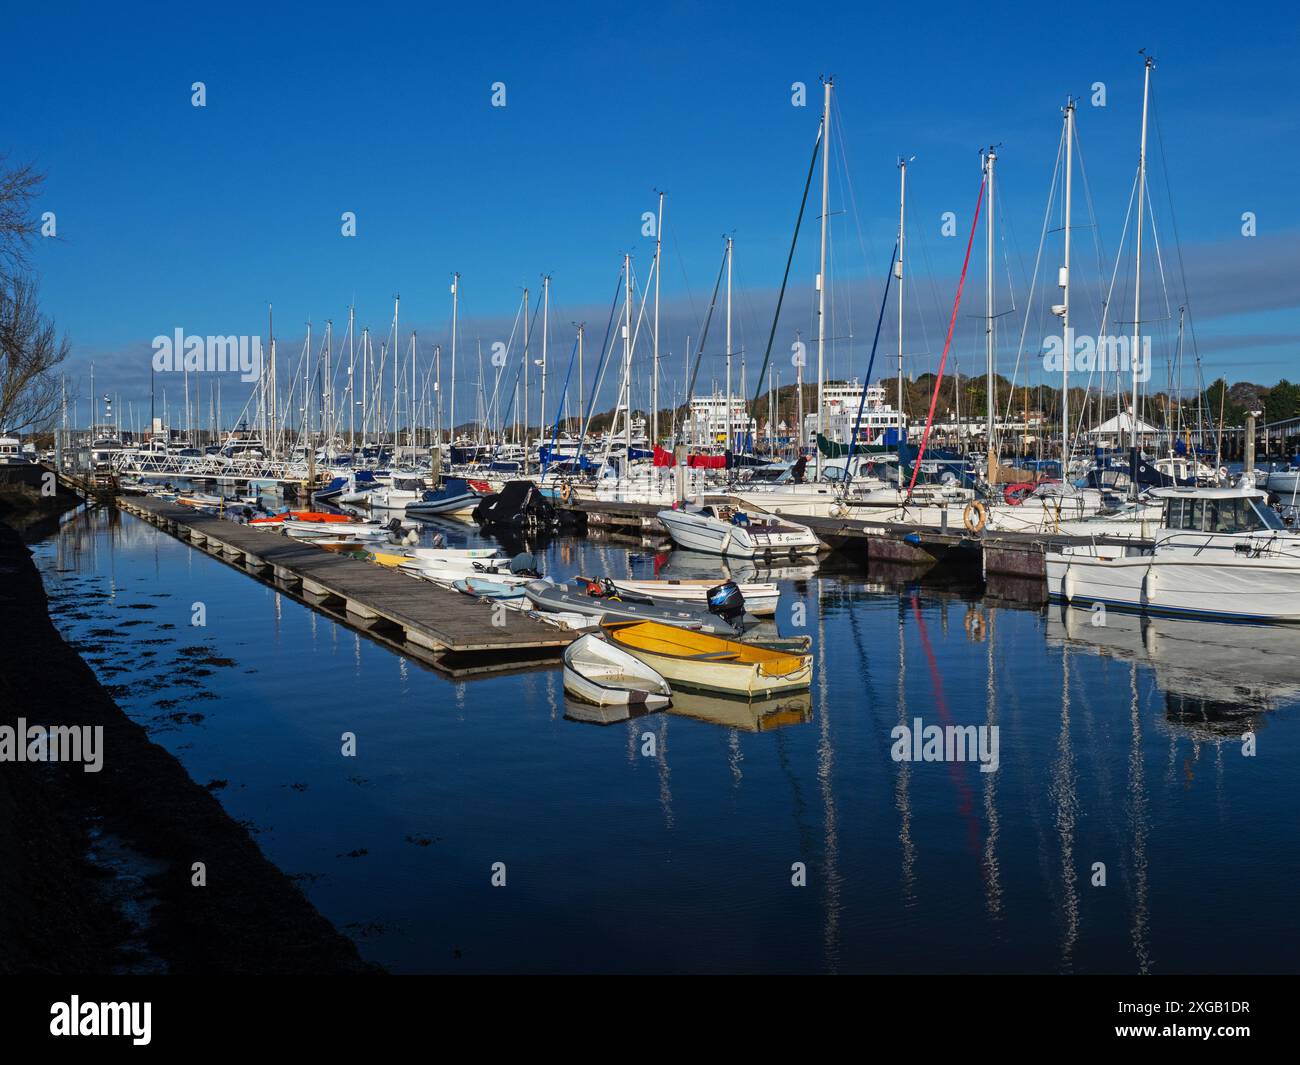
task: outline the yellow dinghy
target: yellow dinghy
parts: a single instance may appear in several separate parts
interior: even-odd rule
[[[384,552],[371,552],[369,556],[370,560],[386,567],[398,567],[404,563],[408,563],[412,561],[411,555],[395,554]]]
[[[653,668],[672,685],[748,698],[759,698],[810,688],[814,658],[811,654],[791,653],[743,643],[652,621],[605,621],[600,626],[611,642]]]

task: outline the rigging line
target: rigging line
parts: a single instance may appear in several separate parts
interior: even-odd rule
[[[1074,144],[1079,161],[1079,172],[1084,188],[1084,196],[1097,259],[1097,279],[1104,277],[1104,264],[1105,256],[1104,245],[1096,214],[1095,206],[1084,160],[1082,144],[1076,127]],[[1097,307],[1098,318],[1104,313],[1104,304]],[[1097,286],[1096,296],[1100,302],[1101,296],[1100,282]]]
[[[570,380],[575,362],[578,348],[578,340],[576,335],[567,368],[563,387],[556,404],[556,415],[550,448],[546,459],[543,463],[541,479],[544,482],[547,469],[558,442],[558,436]]]
[[[520,382],[528,353],[524,351],[510,386],[510,399],[504,417],[499,420],[498,429],[499,437],[493,452],[493,461],[499,452],[503,442],[505,426],[509,424],[515,402],[518,397],[517,387]],[[530,340],[535,327],[537,318],[542,306],[542,301],[538,300],[529,327]],[[528,425],[524,424],[521,429],[526,448]],[[499,368],[496,383],[498,388],[503,373]],[[528,412],[524,411],[523,420],[526,424],[528,418]],[[494,386],[494,403],[497,397],[497,388]]]
[[[839,153],[844,173],[842,188],[847,188],[848,192],[847,199],[851,206],[854,223],[865,270],[869,263],[875,259],[876,251],[873,241],[870,255],[866,246],[867,241],[865,237],[851,174],[849,170],[846,130],[840,107],[839,96],[834,96],[832,102],[838,123],[840,148]]]
[[[694,395],[698,372],[702,358],[708,332],[716,305],[717,297],[726,266],[727,255],[724,246],[724,252],[708,310],[704,323],[692,370],[687,387],[687,403]]]
[[[1009,421],[1014,401],[1015,382],[1018,378],[1030,317],[1034,303],[1034,294],[1036,290],[1052,209],[1055,202],[1062,157],[1064,150],[1064,128],[1057,145],[1058,149],[1049,190],[1035,263],[1020,337],[1006,409],[1005,420]]]
[[[751,406],[756,407],[761,393],[761,383],[766,375],[770,360],[772,347],[787,287],[792,262],[818,157],[823,148],[825,119],[819,125],[806,181],[780,289],[762,365],[757,376],[759,390],[755,394]]]
[[[580,459],[594,413],[594,404],[600,385],[603,381],[604,367],[610,348],[610,336],[614,319],[621,299],[623,287],[623,272],[620,268],[616,282],[616,286],[607,323],[606,334],[602,341],[600,357],[586,409],[586,418],[581,430],[577,455],[575,461]],[[579,382],[580,389],[583,382]]]
[[[699,317],[694,302],[690,283],[681,249],[681,244],[677,236],[672,214],[669,214],[669,227],[672,238],[673,247],[679,262],[679,268],[683,277],[685,294],[691,309],[691,315],[694,322],[698,327]]]
[[[969,265],[970,256],[982,206],[987,179],[982,178],[963,264],[954,300],[953,308],[928,414],[926,426],[917,458],[914,464],[907,494],[906,501],[910,502],[912,494],[928,442],[945,367],[957,318],[964,283]]]
[[[1193,357],[1199,386],[1204,390],[1204,369],[1200,355],[1191,307],[1178,224],[1172,194],[1172,186],[1169,180],[1167,160],[1159,114],[1153,91],[1152,110],[1157,137],[1162,172],[1165,178],[1166,197],[1170,208],[1170,216],[1182,287],[1182,304],[1185,311],[1186,327],[1190,334]],[[1211,411],[1210,424],[1220,441],[1220,449],[1223,426],[1216,421],[1215,414]]]
[[[894,267],[898,254],[898,245],[897,240],[891,253],[891,263],[886,276],[886,282],[883,294],[869,361],[864,380],[857,413],[850,439],[845,469],[846,476],[844,492],[846,496],[853,477],[853,465],[852,461],[865,404],[867,392],[870,382],[885,312],[888,301],[890,286],[894,273]],[[902,437],[900,436],[900,452],[902,447]]]

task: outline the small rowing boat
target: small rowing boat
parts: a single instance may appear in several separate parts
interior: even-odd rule
[[[564,655],[563,683],[567,693],[577,699],[599,706],[639,706],[648,709],[662,709],[670,705],[672,692],[664,678],[636,657],[593,634],[587,634],[570,644]]]
[[[469,577],[452,581],[452,587],[456,590],[469,595],[494,600],[518,601],[522,602],[527,599],[522,585],[476,577]]]
[[[685,603],[698,606],[707,605],[707,597],[710,590],[725,583],[725,579],[637,580],[612,578],[611,583],[615,589],[629,596],[644,597],[659,603]],[[770,616],[775,614],[779,598],[779,587],[774,583],[743,583],[738,585],[746,610],[756,616]]]
[[[770,696],[783,692],[799,691],[811,686],[813,660],[812,654],[784,652],[649,621],[637,622],[604,620],[600,626],[610,642],[638,658],[675,685],[749,698]]]
[[[670,626],[678,626],[728,635],[736,635],[736,629],[730,621],[704,608],[688,605],[666,606],[595,595],[575,586],[558,585],[548,580],[535,580],[525,585],[525,591],[533,605],[540,611],[573,612],[595,618],[625,620],[652,620]]]

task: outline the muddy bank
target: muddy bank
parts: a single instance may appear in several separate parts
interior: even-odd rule
[[[103,770],[88,774],[81,765],[0,760],[0,972],[103,973],[144,969],[177,973],[331,973],[376,971],[360,959],[354,944],[320,915],[286,876],[266,860],[245,829],[230,818],[213,795],[192,781],[180,764],[119,709],[81,658],[64,642],[50,620],[44,586],[20,535],[0,522],[0,727],[17,723],[103,727]],[[207,886],[192,886],[194,862],[205,865]],[[129,875],[115,875],[104,851],[115,854]]]

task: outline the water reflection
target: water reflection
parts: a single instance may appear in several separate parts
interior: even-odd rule
[[[812,636],[817,671],[810,691],[755,703],[680,690],[665,713],[593,707],[566,698],[557,666],[454,681],[136,520],[103,511],[77,519],[37,549],[57,620],[126,708],[201,781],[229,781],[216,795],[232,816],[258,826],[258,843],[335,923],[354,932],[365,955],[398,971],[590,970],[1160,972],[1294,967],[1293,884],[1300,874],[1300,829],[1286,811],[1300,798],[1292,767],[1300,756],[1300,632],[1141,617],[1015,605],[894,567],[867,567],[848,555],[813,566],[763,567],[575,539],[502,543],[538,554],[547,573],[779,580],[782,596],[775,627]],[[889,733],[920,718],[927,724],[999,728],[1002,765],[990,774],[971,762],[894,762]],[[482,871],[496,859],[511,863],[511,894],[486,893]],[[485,543],[475,528],[444,521],[439,529],[455,547]],[[1268,726],[1261,758],[1239,757],[1240,734]],[[190,603],[208,603],[208,630],[189,627]],[[360,757],[340,760],[338,736],[356,733]],[[791,885],[793,862],[807,864],[807,888]],[[1107,888],[1092,886],[1097,863],[1107,867]]]

